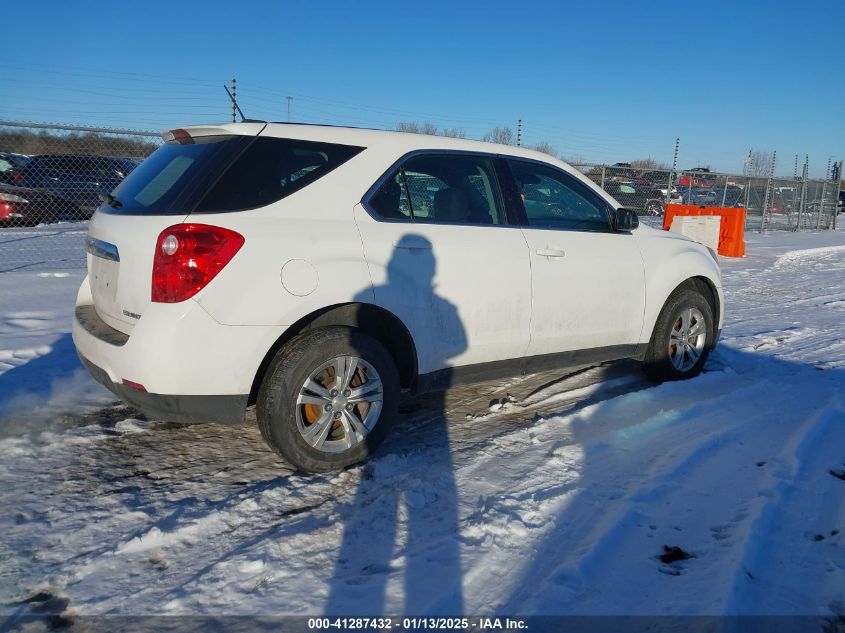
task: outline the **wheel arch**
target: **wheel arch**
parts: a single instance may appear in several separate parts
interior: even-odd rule
[[[261,362],[253,380],[248,401],[250,405],[256,402],[258,391],[271,361],[282,347],[297,335],[307,331],[330,326],[344,326],[358,329],[379,341],[391,355],[396,363],[402,388],[413,388],[416,382],[418,367],[416,348],[410,332],[401,320],[391,312],[373,304],[350,302],[325,307],[304,316],[288,328],[275,342],[267,352]]]
[[[687,279],[676,287],[669,296],[683,289],[689,288],[697,290],[708,302],[712,310],[714,321],[714,327],[718,328],[720,317],[720,310],[721,308],[719,294],[714,283],[706,277],[702,276],[696,276]]]
[[[664,290],[658,294],[663,300],[656,304],[650,304],[643,329],[641,343],[646,345],[650,340],[659,315],[671,297],[676,293],[684,289],[690,288],[700,293],[709,304],[713,313],[714,323],[714,328],[718,330],[721,324],[721,318],[722,302],[720,293],[715,282],[708,276],[698,274],[663,285]]]

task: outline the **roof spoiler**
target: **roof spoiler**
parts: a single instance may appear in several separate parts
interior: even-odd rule
[[[246,120],[240,123],[228,123],[216,125],[200,125],[186,126],[165,131],[161,136],[165,143],[192,144],[197,137],[211,136],[230,135],[256,136],[260,134],[266,126],[268,122],[256,120]]]

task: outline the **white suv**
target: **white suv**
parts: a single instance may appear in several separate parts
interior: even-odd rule
[[[79,355],[91,374],[121,398],[151,416],[167,420],[242,423],[246,407],[255,404],[261,432],[271,447],[302,471],[327,471],[363,460],[383,438],[396,415],[400,393],[442,389],[465,382],[624,358],[639,358],[648,374],[659,381],[698,375],[721,330],[723,303],[719,267],[711,251],[678,235],[637,226],[637,217],[568,165],[536,151],[451,138],[337,127],[247,122],[236,124],[178,129],[109,196],[91,220],[88,239],[88,274],[78,294],[72,333]]]

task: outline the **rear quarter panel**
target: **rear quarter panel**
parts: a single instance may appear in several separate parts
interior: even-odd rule
[[[205,223],[229,228],[243,235],[246,243],[232,260],[195,299],[220,323],[239,326],[272,325],[289,326],[308,314],[331,305],[355,301],[374,303],[371,278],[364,259],[362,241],[354,220],[353,209],[365,190],[382,172],[372,170],[371,160],[360,160],[356,157],[309,186],[275,203],[256,210],[217,214],[192,214],[187,221]]]

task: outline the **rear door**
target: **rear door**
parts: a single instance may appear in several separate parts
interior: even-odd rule
[[[365,256],[374,285],[373,295],[375,302],[398,316],[410,330],[416,344],[421,374],[452,367],[523,357],[528,341],[530,314],[530,272],[527,247],[520,228],[508,225],[491,156],[432,152],[412,156],[388,174],[354,210],[363,241]]]
[[[632,345],[637,343],[642,328],[645,299],[644,266],[636,241],[631,233],[612,231],[607,203],[586,185],[564,171],[540,162],[508,158],[506,162],[515,181],[524,216],[523,232],[529,248],[532,277],[532,303],[531,332],[528,355],[533,355]],[[608,349],[608,355],[613,356],[613,349]]]

